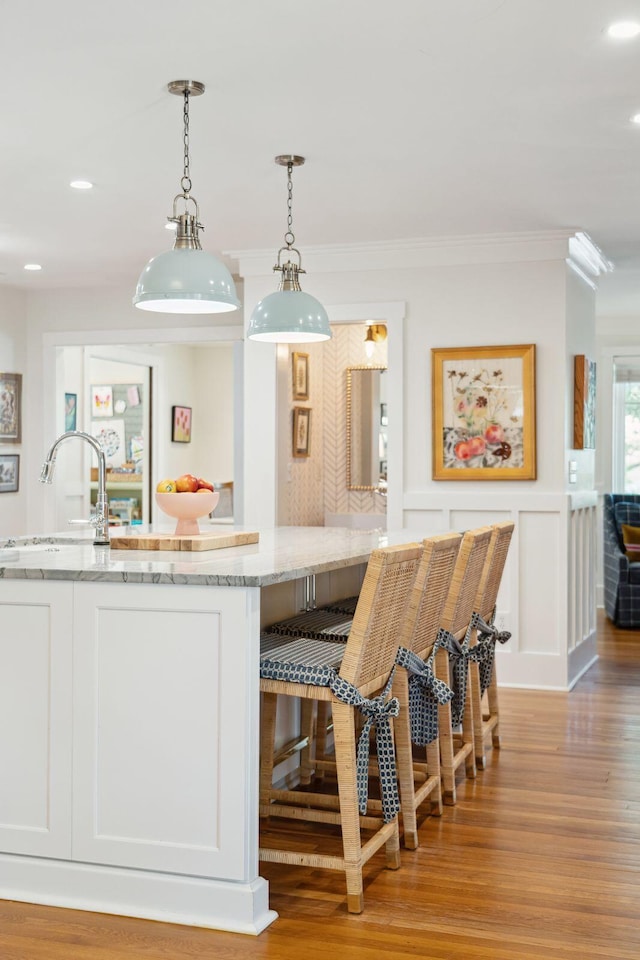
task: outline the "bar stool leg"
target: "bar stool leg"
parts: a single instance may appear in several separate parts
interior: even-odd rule
[[[469,680],[472,711],[473,725],[474,748],[476,767],[483,771],[486,767],[486,758],[484,746],[484,737],[482,707],[482,700],[480,686],[480,682],[479,665],[473,661],[470,665],[470,675]]]
[[[439,739],[437,738],[432,743],[428,744],[426,748],[427,768],[430,776],[437,776],[441,778],[440,757],[440,750]],[[441,816],[443,812],[442,793],[442,789],[432,791],[430,796],[431,806],[431,814],[435,816]]]
[[[446,805],[456,805],[456,793],[453,740],[451,709],[450,703],[438,706],[438,713],[441,771],[443,800]],[[436,676],[450,686],[450,677],[448,653],[441,648],[436,652],[435,667]]]
[[[492,744],[495,749],[500,749],[499,714],[498,690],[495,663],[494,661],[490,684],[487,691],[489,714],[490,719],[494,722],[491,733],[492,737]]]
[[[277,694],[263,692],[261,703],[260,732],[260,767],[259,790],[259,814],[262,819],[269,816],[270,799],[272,786],[277,700]]]
[[[300,728],[301,738],[306,738],[307,742],[306,746],[301,749],[300,754],[299,777],[301,785],[309,785],[314,770],[316,726],[316,704],[312,700],[302,699],[300,709],[301,713]]]
[[[473,698],[471,678],[471,672],[468,668],[467,684],[467,693],[462,722],[462,736],[464,745],[469,744],[469,749],[465,759],[465,772],[468,779],[476,779],[476,768],[474,742],[473,705]],[[468,663],[468,667],[472,665]]]
[[[344,858],[347,892],[347,908],[350,913],[361,913],[364,905],[363,892],[361,843],[356,776],[356,750],[354,716],[353,707],[335,701],[332,705],[336,761]]]
[[[399,716],[394,722],[394,733],[398,779],[400,787],[401,811],[403,827],[403,842],[406,849],[416,850],[419,845],[417,826],[415,798],[415,789],[409,708],[408,676],[405,670],[398,666],[394,680],[393,695],[398,698],[400,706]]]

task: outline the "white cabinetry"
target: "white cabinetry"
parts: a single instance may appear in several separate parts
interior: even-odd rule
[[[0,582],[0,851],[55,858],[68,858],[71,853],[71,757],[72,735],[71,677],[72,641],[71,635],[73,584],[7,580]]]
[[[76,860],[239,880],[245,879],[248,859],[246,819],[248,795],[244,760],[252,750],[244,687],[257,685],[257,664],[249,665],[252,647],[247,634],[246,591],[230,588],[203,589],[191,586],[81,583],[76,585],[74,659],[73,856]]]
[[[276,918],[268,906],[268,885],[258,875],[259,588],[119,582],[68,582],[0,579],[0,897],[256,933]]]

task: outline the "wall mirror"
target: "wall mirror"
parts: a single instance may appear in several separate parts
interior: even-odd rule
[[[347,367],[346,433],[347,441],[347,489],[352,490],[365,490],[386,492],[387,478],[387,433],[386,366],[362,366]]]

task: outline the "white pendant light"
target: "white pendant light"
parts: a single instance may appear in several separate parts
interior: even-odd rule
[[[249,339],[269,342],[300,343],[328,340],[332,336],[327,313],[318,300],[300,289],[299,274],[304,272],[299,251],[294,247],[295,237],[292,231],[292,167],[303,165],[305,157],[294,155],[280,155],[275,158],[276,164],[287,167],[288,205],[287,228],[285,235],[285,246],[279,249],[277,263],[273,269],[283,275],[278,290],[262,299],[253,310],[247,335]],[[287,255],[296,254],[298,263],[287,259],[283,265],[280,258],[285,250]]]
[[[181,185],[182,192],[174,198],[172,215],[166,219],[177,227],[173,248],[151,259],[140,275],[133,301],[134,305],[143,310],[169,313],[198,314],[222,313],[236,310],[240,305],[231,274],[224,264],[211,254],[202,249],[198,233],[203,227],[199,219],[199,206],[191,193],[189,146],[189,97],[204,94],[205,85],[197,81],[179,80],[168,84],[169,93],[184,97],[183,122],[184,164]],[[180,200],[184,201],[184,209],[179,214],[177,206]],[[189,204],[194,205],[189,213]]]

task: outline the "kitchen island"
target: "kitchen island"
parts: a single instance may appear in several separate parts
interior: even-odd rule
[[[59,536],[0,541],[0,898],[62,906],[257,934],[277,917],[268,904],[268,884],[258,873],[259,635],[261,626],[301,609],[318,593],[318,602],[357,592],[372,548],[413,539],[410,535],[331,528],[278,528],[260,532],[259,543],[201,553],[118,551]]]

